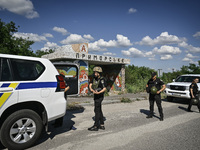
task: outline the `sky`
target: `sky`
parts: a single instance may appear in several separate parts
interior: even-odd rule
[[[200,59],[200,0],[0,0],[0,19],[4,22],[8,23],[11,21],[15,22],[16,26],[19,26],[18,31],[12,36],[19,37],[31,40],[35,42],[31,47],[33,51],[40,50],[47,51],[50,49],[55,49],[61,46],[80,43],[89,43],[89,53],[130,59],[131,65],[148,67],[156,70],[160,69],[164,72],[170,72],[173,70],[179,70],[184,65],[188,65],[191,63],[197,64]]]

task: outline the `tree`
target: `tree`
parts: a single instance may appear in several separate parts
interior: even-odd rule
[[[16,32],[18,32],[18,27],[16,27],[14,22],[7,23],[3,22],[0,18],[0,53],[7,54],[21,55],[30,56],[35,56],[35,55],[31,49],[30,46],[35,42],[27,40],[20,38],[15,37],[12,35]]]
[[[164,72],[162,78],[165,83],[173,82],[172,81],[172,80],[177,78],[179,76],[185,74],[200,74],[200,61],[198,61],[198,65],[190,63],[189,66],[185,66],[183,65],[180,70],[170,73],[171,72],[165,73]]]
[[[35,57],[40,57],[47,54],[53,53],[55,50],[49,49],[51,50],[47,51],[37,50],[35,54],[37,56]]]

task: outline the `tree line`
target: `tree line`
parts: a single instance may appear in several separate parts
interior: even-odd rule
[[[151,77],[151,73],[156,71],[147,67],[138,67],[133,65],[130,65],[126,66],[126,75],[125,79],[127,92],[131,93],[135,93],[145,91],[145,88],[148,81]],[[179,76],[185,74],[200,74],[200,61],[198,61],[198,65],[190,63],[189,66],[184,66],[184,65],[180,68],[181,69],[176,71],[165,73],[164,72],[161,78],[164,82],[166,84],[171,82]]]

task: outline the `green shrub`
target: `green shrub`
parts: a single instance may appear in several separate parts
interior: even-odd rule
[[[80,103],[72,102],[74,103],[67,104],[67,110],[73,111],[74,110],[80,110],[85,108],[80,105],[77,105]]]
[[[133,102],[129,99],[131,98],[128,98],[122,97],[121,100],[121,102],[126,103],[130,103]]]
[[[107,88],[104,94],[104,96],[109,96],[109,95]]]

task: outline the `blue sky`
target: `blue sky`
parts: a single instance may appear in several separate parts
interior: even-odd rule
[[[179,70],[181,66],[191,63],[197,63],[200,58],[200,0],[0,0],[0,18],[7,23],[11,21],[15,22],[17,26],[20,25],[19,31],[13,35],[17,37],[28,38],[36,42],[32,46],[32,51],[41,50],[47,50],[50,48],[56,48],[65,45],[85,42],[89,42],[89,53],[103,55],[107,55],[116,57],[127,58],[131,59],[131,64],[138,66],[144,66],[156,69],[163,69],[164,72],[172,71],[172,69]]]

